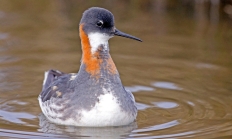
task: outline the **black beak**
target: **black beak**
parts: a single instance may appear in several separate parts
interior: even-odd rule
[[[142,40],[138,38],[133,36],[120,31],[121,30],[115,29],[114,35],[115,35],[128,38],[136,40],[142,42]]]

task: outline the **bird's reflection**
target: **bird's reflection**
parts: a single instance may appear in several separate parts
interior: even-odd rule
[[[49,122],[43,114],[40,114],[39,117],[39,123],[40,127],[39,131],[46,133],[54,134],[58,134],[71,137],[76,137],[80,138],[83,137],[103,139],[107,138],[108,139],[114,139],[118,138],[127,137],[131,134],[132,130],[136,129],[137,127],[136,121],[131,124],[126,126],[114,127],[79,127],[69,126],[57,125]]]

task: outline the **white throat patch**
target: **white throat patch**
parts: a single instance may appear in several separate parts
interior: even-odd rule
[[[93,54],[97,51],[98,47],[102,45],[105,50],[109,49],[108,46],[108,40],[114,36],[110,36],[106,34],[100,33],[95,32],[97,33],[92,33],[88,34],[89,41],[91,46],[91,53]]]

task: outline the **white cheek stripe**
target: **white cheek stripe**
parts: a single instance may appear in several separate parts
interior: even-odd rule
[[[91,46],[91,53],[94,54],[97,50],[100,45],[103,45],[104,49],[107,50],[108,50],[108,40],[113,36],[110,36],[104,33],[100,33],[94,32],[96,33],[92,33],[88,34],[89,41]]]

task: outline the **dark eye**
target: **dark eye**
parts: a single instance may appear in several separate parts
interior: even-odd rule
[[[103,20],[102,22],[101,20],[97,22],[97,26],[102,27],[103,25]]]

